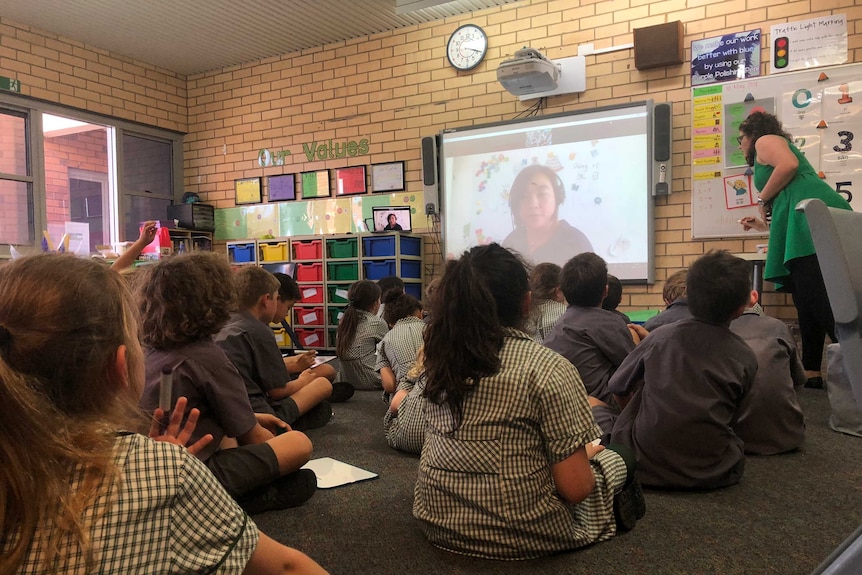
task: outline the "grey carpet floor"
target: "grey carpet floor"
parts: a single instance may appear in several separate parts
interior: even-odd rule
[[[801,389],[798,394],[807,418],[807,439],[801,451],[778,456],[748,458],[743,481],[737,486],[709,493],[687,493],[647,490],[647,513],[633,531],[585,549],[527,562],[504,562],[475,559],[438,550],[425,540],[410,512],[418,459],[389,449],[382,434],[382,418],[385,408],[378,392],[358,392],[349,402],[334,405],[334,417],[326,427],[307,432],[315,447],[314,457],[331,457],[380,474],[377,479],[317,492],[302,508],[261,514],[254,517],[262,531],[284,543],[302,549],[334,574],[454,573],[505,574],[808,574],[862,522],[862,439],[835,433],[827,427],[829,408],[825,391]]]

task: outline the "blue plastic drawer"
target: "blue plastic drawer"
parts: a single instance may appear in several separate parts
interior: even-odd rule
[[[418,260],[401,260],[401,279],[421,279],[421,269],[422,263]]]
[[[395,257],[395,241],[396,239],[394,235],[389,236],[371,237],[363,237],[363,249],[364,257]]]
[[[229,261],[236,263],[246,263],[255,261],[255,243],[250,243],[248,244],[233,244],[228,246]]]
[[[421,301],[422,299],[422,287],[421,283],[405,283],[405,287],[404,289],[405,293],[412,296]]]
[[[396,264],[395,260],[384,260],[382,261],[370,261],[364,262],[365,274],[365,278],[369,280],[378,280],[382,278],[396,275]]]
[[[407,237],[401,236],[400,241],[401,255],[416,256],[421,256],[421,246],[422,240],[421,238]]]

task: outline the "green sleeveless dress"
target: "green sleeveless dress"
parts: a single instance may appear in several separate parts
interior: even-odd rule
[[[789,271],[785,264],[793,259],[814,254],[815,250],[805,214],[794,209],[801,200],[816,198],[822,200],[827,206],[843,209],[852,209],[847,201],[827,183],[819,177],[807,159],[792,143],[787,143],[799,162],[797,172],[791,181],[773,200],[767,256],[763,279],[774,282],[779,290],[792,291]],[[755,159],[754,168],[754,184],[757,190],[763,189],[774,170],[773,166],[761,164]]]

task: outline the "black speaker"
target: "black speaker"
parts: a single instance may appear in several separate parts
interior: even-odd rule
[[[671,130],[671,109],[670,104],[665,103],[655,104],[653,116],[654,116],[654,160],[658,162],[666,162],[670,160],[671,152],[671,141],[672,137]]]
[[[425,214],[432,215],[438,213],[439,203],[437,144],[436,137],[430,136],[428,137],[423,137],[421,142],[422,174],[424,194],[426,204],[425,209]]]

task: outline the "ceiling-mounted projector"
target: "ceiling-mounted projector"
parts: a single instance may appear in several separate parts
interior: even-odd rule
[[[514,57],[501,63],[497,69],[497,79],[504,88],[514,95],[519,96],[551,91],[557,88],[560,71],[557,65],[546,58],[536,50],[531,48],[524,48],[515,52]]]

